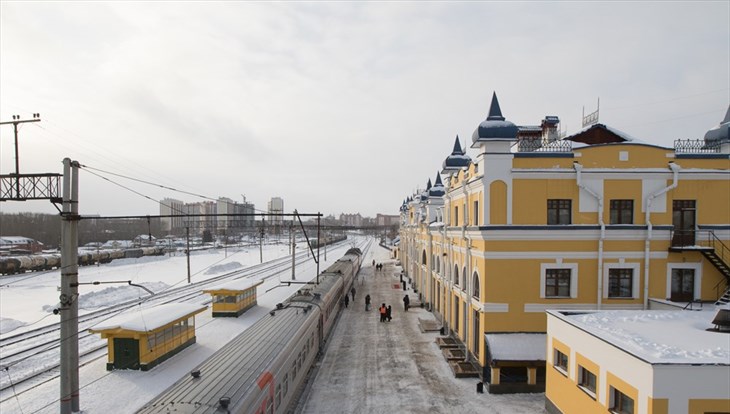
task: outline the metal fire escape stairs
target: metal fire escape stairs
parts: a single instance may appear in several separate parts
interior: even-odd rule
[[[714,305],[722,306],[730,304],[730,249],[715,235],[713,231],[707,231],[707,237],[698,237],[697,244],[687,245],[681,245],[685,243],[674,243],[674,238],[670,250],[675,251],[698,251],[725,277],[713,288],[716,290],[718,298]],[[720,294],[721,289],[724,289],[723,294]],[[701,241],[698,239],[705,239]]]

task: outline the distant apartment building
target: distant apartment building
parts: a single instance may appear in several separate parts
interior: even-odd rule
[[[344,213],[340,215],[340,222],[343,226],[358,227],[363,226],[363,218],[360,213],[350,214],[344,214]]]
[[[378,226],[390,226],[399,224],[400,219],[400,215],[392,215],[376,214],[375,223]]]
[[[241,204],[222,196],[215,202],[211,201],[188,203],[183,203],[182,201],[168,198],[164,199],[160,202],[160,216],[175,216],[161,218],[161,230],[167,232],[179,232],[188,228],[196,234],[206,230],[213,232],[253,228],[255,219],[254,215],[238,217],[232,214],[254,214],[255,210],[254,204],[245,202]],[[223,216],[215,216],[219,214]],[[224,214],[231,214],[230,216]]]
[[[169,198],[165,198],[160,203],[160,216],[176,216],[174,217],[163,217],[160,219],[161,225],[161,230],[165,232],[170,232],[174,229],[183,227],[182,222],[182,213],[184,210],[184,203],[180,200]]]
[[[284,219],[280,214],[284,214],[284,202],[282,198],[278,197],[272,197],[267,206],[267,212],[270,214],[274,214],[273,216],[269,216],[268,220],[271,225],[275,226],[279,226],[283,225]]]

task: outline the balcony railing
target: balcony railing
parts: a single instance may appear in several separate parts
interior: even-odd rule
[[[522,138],[516,144],[517,148],[517,152],[523,153],[528,152],[564,153],[568,153],[572,151],[572,141],[562,140],[549,141],[542,138]]]
[[[674,147],[675,153],[682,154],[711,154],[720,153],[722,142],[718,141],[708,143],[703,139],[678,139],[674,141]]]

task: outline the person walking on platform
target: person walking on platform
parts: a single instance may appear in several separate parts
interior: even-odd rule
[[[386,315],[387,310],[384,302],[379,309],[380,317],[380,322],[385,322],[386,318],[387,313]]]
[[[392,309],[390,305],[388,305],[386,309],[386,317],[388,322],[390,322],[392,319]]]
[[[371,298],[369,294],[367,294],[365,298],[365,310],[368,311],[370,310]]]
[[[352,298],[353,302],[355,301],[355,297],[356,291],[355,287],[353,286],[351,289]]]
[[[344,300],[345,306],[347,308],[349,304],[349,296],[347,294],[344,296]]]
[[[410,300],[408,294],[406,294],[403,298],[404,307],[405,311],[408,311],[410,303]]]

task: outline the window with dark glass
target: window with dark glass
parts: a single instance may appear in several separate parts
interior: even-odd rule
[[[454,209],[454,219],[452,225],[454,226],[458,226],[459,224],[459,213],[458,206],[455,206]]]
[[[562,225],[571,224],[571,199],[550,199],[547,206],[548,211],[547,224],[550,225]]]
[[[634,403],[633,399],[624,394],[617,389],[611,387],[613,403],[612,404],[611,411],[618,414],[634,414]]]
[[[545,297],[570,297],[571,269],[546,269],[545,284]]]
[[[609,271],[608,297],[615,298],[631,298],[633,293],[633,269],[615,268],[611,268]]]
[[[596,390],[596,375],[590,371],[579,365],[579,373],[578,384],[583,388],[595,394]]]
[[[610,200],[610,224],[633,224],[633,200]]]
[[[568,356],[560,351],[556,349],[553,351],[555,352],[554,357],[554,366],[561,369],[565,372],[567,372],[568,368]]]
[[[474,201],[474,210],[473,214],[474,220],[473,224],[478,226],[479,224],[479,215],[478,211],[479,205],[478,201]]]

